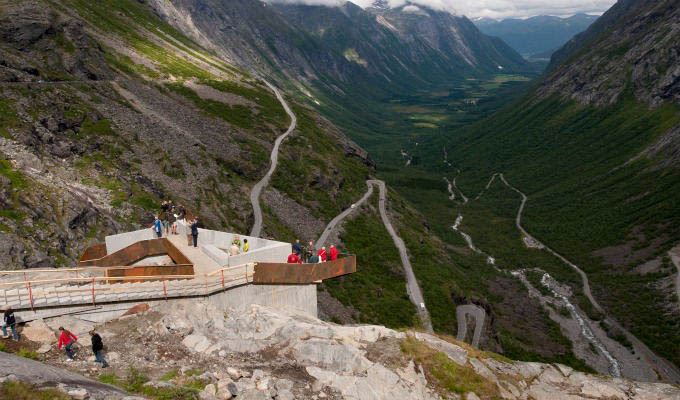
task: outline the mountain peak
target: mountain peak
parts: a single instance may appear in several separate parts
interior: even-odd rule
[[[386,10],[390,9],[389,3],[388,0],[376,0],[371,4],[370,8],[373,8],[379,10]]]

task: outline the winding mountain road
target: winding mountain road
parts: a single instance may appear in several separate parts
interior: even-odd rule
[[[356,210],[372,195],[373,191],[373,185],[367,182],[368,189],[364,196],[350,207],[332,219],[326,227],[322,234],[316,242],[315,246],[317,250],[321,249],[321,248],[325,243],[332,232],[342,220],[351,214]]]
[[[393,240],[399,252],[403,267],[406,274],[407,282],[407,291],[411,300],[416,306],[419,315],[427,331],[432,332],[433,330],[430,317],[425,305],[423,297],[417,280],[413,272],[411,263],[409,259],[404,241],[398,236],[387,215],[386,208],[386,186],[384,182],[380,180],[370,180],[366,182],[372,185],[378,185],[379,189],[379,209],[382,221]]]
[[[636,353],[643,356],[652,369],[653,369],[661,376],[664,381],[676,384],[680,384],[680,372],[676,367],[666,360],[660,357],[636,337],[610,316],[605,311],[594,298],[592,294],[587,274],[577,266],[555,251],[538,240],[526,231],[521,223],[522,214],[525,208],[528,197],[518,189],[508,183],[503,174],[500,172],[499,177],[507,187],[520,195],[522,199],[515,221],[517,227],[531,242],[535,243],[538,247],[547,251],[562,261],[576,271],[582,277],[583,289],[584,293],[594,307],[605,316],[605,321],[625,334],[628,339],[633,345]]]
[[[471,344],[474,347],[478,347],[482,332],[486,315],[485,310],[480,307],[473,304],[468,304],[464,305],[456,306],[456,316],[458,329],[457,340],[464,342],[467,332],[467,315],[472,315],[475,319],[475,328]]]
[[[387,215],[386,208],[386,186],[384,181],[378,180],[367,180],[366,183],[368,187],[367,191],[360,200],[355,203],[353,208],[346,209],[330,221],[322,234],[317,241],[315,246],[317,250],[322,247],[331,233],[343,219],[347,217],[351,214],[373,194],[373,186],[377,185],[379,188],[379,208],[381,219],[385,227],[392,238],[399,252],[402,264],[405,272],[407,283],[407,292],[411,301],[416,307],[418,313],[424,326],[428,332],[433,332],[431,320],[424,301],[420,287],[413,271],[404,241],[398,236]]]
[[[676,296],[678,303],[679,308],[680,306],[680,245],[670,250],[668,253],[670,257],[678,272],[676,278]]]
[[[279,90],[267,81],[263,79],[263,81],[274,93],[288,115],[292,120],[286,132],[279,136],[275,141],[270,157],[271,163],[270,168],[263,178],[253,187],[250,195],[250,199],[254,213],[254,221],[250,236],[259,237],[262,229],[262,211],[259,202],[259,198],[264,187],[266,187],[277,166],[278,160],[278,151],[281,143],[296,127],[297,119],[287,103],[284,99]]]

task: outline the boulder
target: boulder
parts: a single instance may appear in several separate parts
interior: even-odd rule
[[[31,341],[36,342],[43,344],[51,344],[57,342],[57,337],[54,331],[45,323],[43,319],[38,319],[31,322],[27,323],[24,327],[21,332],[22,336]]]
[[[186,347],[195,352],[202,352],[206,350],[211,346],[211,342],[204,336],[199,334],[191,334],[184,338],[182,342]]]
[[[211,395],[215,396],[217,393],[217,387],[213,384],[207,384],[203,390],[203,391]]]
[[[232,367],[228,367],[226,371],[227,373],[231,378],[231,379],[236,380],[240,379],[242,376],[242,372],[237,369]]]
[[[230,391],[225,389],[226,390],[219,390],[217,393],[216,397],[221,400],[228,400],[232,398],[233,398],[233,396]]]
[[[47,353],[51,350],[53,346],[49,344],[42,344],[39,349],[35,351],[39,354],[43,354]]]
[[[152,387],[156,389],[165,388],[172,388],[177,386],[173,384],[168,382],[160,381],[148,381],[150,382],[146,382],[143,386],[148,387]]]
[[[72,399],[77,400],[84,400],[88,398],[88,393],[86,389],[82,388],[78,388],[78,389],[69,390],[67,393]]]

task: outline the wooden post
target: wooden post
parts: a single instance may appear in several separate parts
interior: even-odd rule
[[[93,276],[92,281],[92,289],[91,287],[92,293],[92,298],[93,306],[96,306],[95,295],[95,280]]]
[[[29,293],[29,296],[31,307],[32,310],[35,311],[34,308],[33,298],[32,293],[32,289],[30,283],[30,281],[27,281],[27,285]]]

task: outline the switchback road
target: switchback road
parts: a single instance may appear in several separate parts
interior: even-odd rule
[[[277,166],[278,160],[278,151],[281,143],[296,127],[297,121],[296,117],[283,97],[278,89],[265,80],[263,81],[274,93],[286,112],[291,117],[291,122],[286,132],[279,136],[275,141],[270,157],[271,163],[270,168],[263,178],[253,187],[250,195],[250,199],[254,213],[254,223],[250,235],[254,237],[259,237],[261,232],[262,224],[262,213],[259,200],[262,190],[266,187]]]

